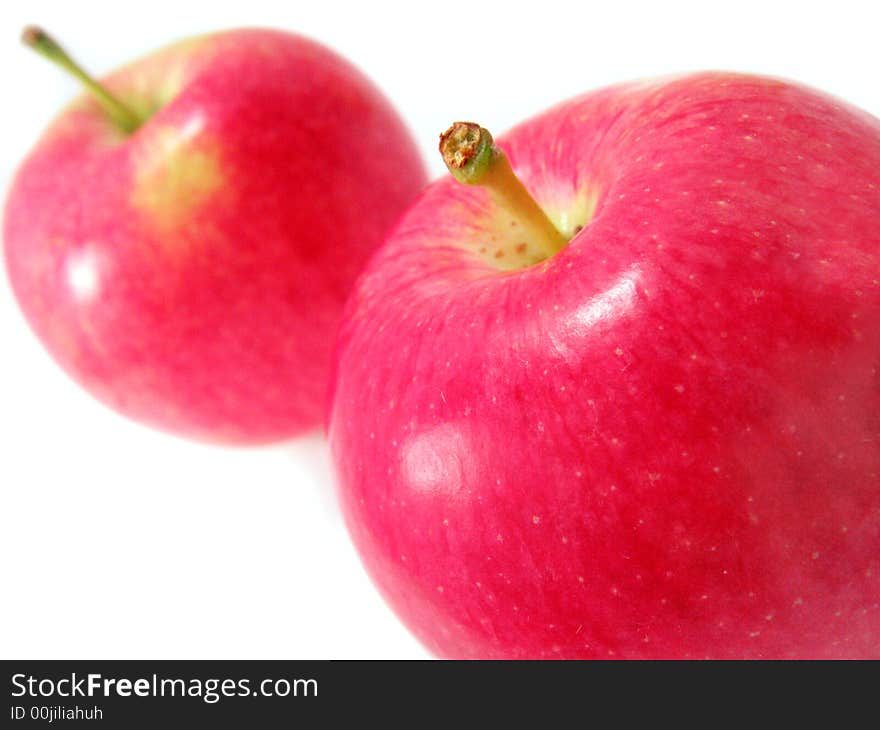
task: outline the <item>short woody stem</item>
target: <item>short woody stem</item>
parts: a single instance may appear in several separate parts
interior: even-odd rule
[[[474,123],[456,122],[440,138],[440,151],[449,170],[458,181],[470,185],[479,185],[487,189],[498,204],[507,210],[522,227],[533,243],[548,258],[563,248],[568,242],[550,220],[515,174],[505,154],[494,142],[491,134],[485,129]]]

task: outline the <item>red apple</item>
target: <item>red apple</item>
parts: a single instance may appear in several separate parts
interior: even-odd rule
[[[444,140],[446,162],[471,188],[449,179],[433,184],[402,220],[356,287],[341,328],[329,433],[347,522],[367,569],[389,603],[429,649],[446,657],[529,658],[880,657],[880,120],[831,97],[778,79],[711,73],[610,88],[567,102],[518,127],[494,146],[484,129],[458,124]],[[512,176],[503,149],[529,192]]]
[[[269,30],[237,30],[182,41],[124,68],[99,85],[73,67],[97,95],[79,98],[51,125],[17,174],[5,212],[5,259],[12,287],[33,329],[63,368],[97,397],[131,418],[184,435],[215,441],[250,443],[284,438],[321,423],[333,340],[349,288],[383,235],[426,181],[422,160],[397,114],[373,84],[341,57],[305,38]],[[30,30],[27,40],[71,69],[72,63],[41,31]],[[384,143],[389,136],[402,141],[391,149]]]

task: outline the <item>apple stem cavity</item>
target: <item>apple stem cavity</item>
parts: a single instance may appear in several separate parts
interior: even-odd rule
[[[455,122],[440,138],[439,150],[447,167],[455,179],[464,184],[481,186],[489,191],[497,205],[504,208],[522,227],[544,258],[548,258],[562,249],[568,242],[566,238],[555,226],[513,171],[509,161],[503,150],[496,145],[489,131],[477,124],[469,122]]]
[[[27,26],[22,33],[22,42],[78,79],[82,84],[100,103],[116,125],[125,133],[130,134],[138,128],[143,120],[104,86],[88,73],[43,29],[35,26]]]

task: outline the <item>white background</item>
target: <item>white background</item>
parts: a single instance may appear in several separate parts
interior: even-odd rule
[[[427,655],[386,608],[361,569],[337,511],[325,445],[320,437],[259,450],[227,450],[193,444],[147,430],[108,411],[72,384],[49,360],[20,317],[5,278],[0,278],[0,655],[4,658],[419,658]],[[220,28],[259,24],[294,30],[321,40],[352,60],[383,87],[413,129],[435,176],[443,170],[434,148],[437,135],[455,118],[471,118],[499,131],[566,97],[613,82],[677,71],[719,68],[781,75],[810,83],[880,115],[877,36],[878,18],[872,2],[796,3],[751,2],[532,2],[330,2],[10,2],[0,4],[0,63],[3,91],[0,183],[5,191],[15,167],[57,110],[78,91],[74,82],[17,43],[20,28],[29,22],[44,25],[88,68],[99,74],[173,39]],[[462,80],[475,75],[481,82],[467,88]]]

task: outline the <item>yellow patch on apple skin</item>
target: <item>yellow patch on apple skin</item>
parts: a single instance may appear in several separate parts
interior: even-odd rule
[[[544,256],[529,238],[516,220],[503,210],[499,210],[490,216],[480,237],[476,242],[476,254],[492,267],[501,271],[511,271],[527,268],[543,260]]]
[[[196,134],[187,134],[189,124],[179,129],[161,128],[142,146],[135,158],[135,177],[131,203],[162,233],[167,234],[186,225],[189,219],[224,186],[225,178],[222,168],[219,146]]]
[[[479,232],[472,240],[474,251],[482,260],[501,271],[510,271],[528,268],[546,259],[544,253],[525,236],[517,222],[507,211],[496,209],[480,227]],[[588,224],[595,212],[599,195],[587,188],[583,188],[570,195],[557,195],[552,198],[537,194],[536,199],[558,230],[569,240]]]
[[[541,203],[544,211],[560,232],[569,240],[592,220],[598,201],[598,195],[595,191],[588,188],[581,188],[573,196],[561,199],[556,199],[549,203]]]

